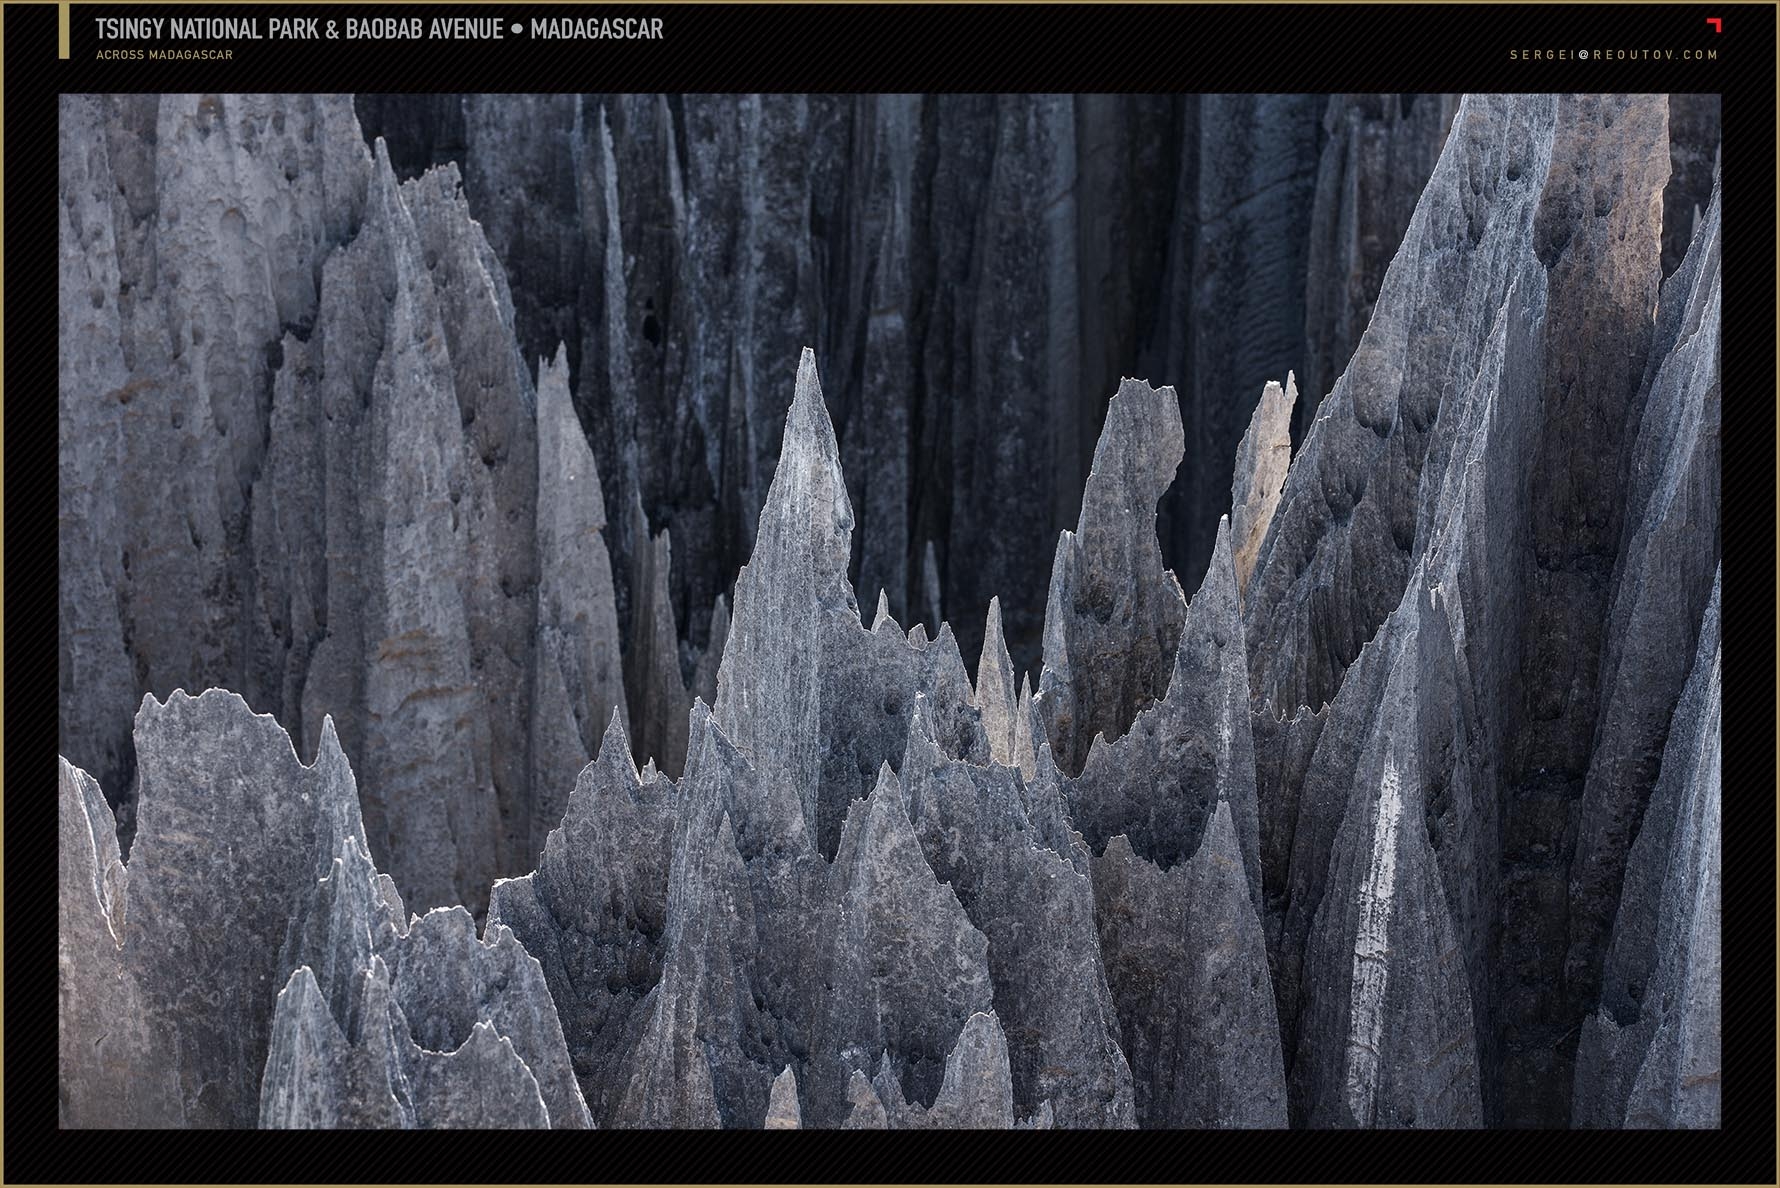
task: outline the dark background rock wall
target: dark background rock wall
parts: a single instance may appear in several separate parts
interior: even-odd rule
[[[1058,530],[1072,526],[1106,405],[1124,374],[1176,387],[1187,437],[1186,460],[1160,511],[1164,556],[1187,590],[1197,587],[1228,500],[1232,455],[1265,382],[1297,370],[1302,392],[1299,431],[1348,358],[1452,118],[1452,96],[358,96],[355,105],[367,137],[385,136],[399,176],[458,161],[470,206],[509,273],[522,352],[531,361],[567,342],[575,404],[597,452],[608,508],[622,509],[637,491],[652,529],[670,528],[674,543],[673,603],[688,670],[705,641],[711,603],[745,560],[773,466],[800,346],[815,346],[860,527],[851,572],[865,605],[883,588],[899,621],[950,619],[967,658],[977,653],[988,599],[999,593],[1016,672],[1036,666],[1047,576]],[[620,575],[637,546],[627,517],[614,514],[608,535]],[[619,579],[621,628],[632,612]]]

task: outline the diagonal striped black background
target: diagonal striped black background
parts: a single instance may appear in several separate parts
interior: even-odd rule
[[[54,6],[5,6],[6,394],[12,415],[6,482],[15,742],[25,743],[5,846],[12,1000],[7,1067],[13,1073],[6,1181],[749,1181],[1408,1182],[1775,1182],[1772,767],[1767,762],[1767,549],[1773,537],[1774,282],[1775,9],[1770,5],[1079,6],[811,5],[74,5],[71,60],[57,60]],[[54,1128],[55,815],[49,760],[56,729],[51,684],[55,666],[56,96],[63,91],[357,90],[840,91],[1720,91],[1724,94],[1725,384],[1731,432],[1723,447],[1727,659],[1724,883],[1724,1131],[1711,1133],[1257,1134],[910,1134],[509,1136],[64,1134]],[[237,42],[226,64],[98,61],[94,16],[279,16],[492,16],[529,23],[534,16],[660,16],[664,40],[623,42]],[[1509,51],[1674,51],[1673,59],[1513,60]],[[1716,61],[1685,61],[1682,50],[1718,49]]]

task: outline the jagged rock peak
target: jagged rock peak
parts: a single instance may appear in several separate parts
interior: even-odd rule
[[[801,1114],[797,1094],[797,1081],[793,1070],[788,1064],[773,1081],[769,1097],[768,1108],[764,1123],[764,1129],[801,1129]]]
[[[825,1112],[843,1103],[849,1051],[888,1053],[898,1065],[905,1097],[923,1104],[932,1103],[943,1078],[943,1056],[971,1014],[993,1007],[986,937],[973,926],[953,889],[934,876],[910,819],[899,780],[886,764],[880,768],[873,794],[851,805],[828,879],[827,900],[838,908],[822,944],[820,1025],[806,1095],[810,1123],[831,1126],[841,1119]]]
[[[560,1024],[542,968],[502,923],[491,923],[479,939],[470,913],[461,907],[433,910],[414,921],[407,934],[392,946],[391,972],[393,999],[400,1007],[414,1041],[429,1051],[453,1051],[478,1024],[491,1025],[519,1054],[537,1082],[554,1128],[588,1128],[592,1123],[581,1091],[573,1075]]]
[[[781,783],[801,799],[809,829],[815,832],[821,771],[818,749],[823,720],[821,662],[828,625],[822,610],[837,610],[859,624],[857,607],[846,572],[853,520],[831,424],[821,394],[813,352],[806,347],[800,359],[795,392],[786,420],[780,459],[759,521],[753,554],[737,579],[730,630],[718,676],[714,716],[725,732],[760,764],[767,779]]]
[[[615,711],[596,760],[581,771],[559,827],[548,835],[536,872],[496,883],[490,897],[489,928],[502,924],[539,963],[555,1005],[578,1083],[594,1122],[609,1123],[623,1088],[622,1068],[647,1016],[641,1004],[660,979],[674,814],[672,785],[659,775],[644,783],[634,765],[623,726]]]
[[[1127,835],[1135,852],[1167,869],[1199,850],[1200,838],[1219,802],[1229,802],[1255,904],[1260,903],[1259,836],[1253,739],[1249,711],[1247,662],[1227,516],[1221,521],[1205,579],[1187,610],[1173,657],[1165,697],[1139,714],[1130,731],[1113,743],[1097,738],[1079,778],[1067,785],[1073,821],[1097,851],[1118,833]]]
[[[1288,372],[1285,388],[1269,380],[1238,447],[1234,470],[1231,519],[1234,541],[1232,549],[1239,595],[1245,589],[1285,482],[1291,458],[1290,426],[1298,395],[1295,374]]]
[[[782,542],[795,547],[814,564],[816,574],[827,581],[819,588],[828,596],[845,589],[845,604],[857,605],[845,576],[854,522],[853,511],[845,487],[834,429],[823,396],[813,349],[805,346],[800,355],[794,396],[787,414],[781,452],[762,514],[755,552],[757,557],[770,520],[774,529],[797,534]]]
[[[901,630],[890,612],[887,591],[880,589],[876,610],[870,629],[875,632],[886,625],[890,626],[894,629]]]
[[[1009,767],[948,757],[931,733],[925,700],[918,697],[900,777],[924,853],[935,875],[954,890],[971,921],[986,937],[996,1013],[1007,1029],[1014,1104],[1024,1114],[1052,1102],[1058,1124],[1067,1127],[1120,1127],[1134,1124],[1130,1071],[1117,1043],[1117,1022],[1101,964],[1087,854],[1065,818],[1053,768],[1030,783]]]
[[[1720,572],[1704,616],[1691,670],[1675,711],[1663,753],[1660,775],[1627,862],[1623,893],[1608,952],[1599,1011],[1586,1019],[1577,1057],[1573,1124],[1578,1126],[1711,1128],[1720,1125],[1722,1068],[1721,1005],[1722,645]]]
[[[1013,1093],[1005,1034],[994,1011],[975,1013],[969,1018],[947,1058],[942,1086],[927,1116],[928,1125],[962,1129],[1012,1129],[1015,1123]]]
[[[626,699],[631,709],[632,740],[637,761],[644,764],[653,759],[658,769],[676,780],[684,769],[687,746],[687,715],[692,700],[683,681],[671,593],[672,545],[668,528],[652,536],[639,496],[633,491],[630,513],[632,525],[631,639],[623,658]]]
[[[1060,767],[1071,775],[1079,771],[1095,735],[1118,739],[1141,709],[1164,694],[1185,610],[1185,599],[1172,573],[1165,568],[1156,531],[1156,505],[1178,470],[1184,448],[1179,406],[1173,388],[1154,389],[1140,380],[1125,379],[1110,404],[1082,501],[1077,531],[1061,533],[1057,546],[1045,614],[1044,669],[1039,681],[1039,699],[1046,712],[1049,738]]]
[[[616,595],[603,534],[607,518],[595,459],[582,432],[570,399],[566,348],[559,344],[554,362],[541,359],[538,372],[537,587],[537,650],[530,732],[530,830],[527,852],[534,857],[563,816],[563,796],[590,755],[599,754],[610,723],[625,734],[628,717],[616,613]]]
[[[1118,1012],[1122,1044],[1132,1067],[1138,1124],[1148,1128],[1284,1127],[1288,1121],[1285,1079],[1263,928],[1250,894],[1229,802],[1219,801],[1194,856],[1166,871],[1136,854],[1123,834],[1112,839],[1094,863],[1094,894],[1108,981]]]
[[[230,693],[214,689],[195,699],[177,691],[164,703],[146,697],[136,723],[142,815],[128,868],[92,832],[99,808],[70,767],[64,772],[62,849],[84,840],[87,858],[65,863],[62,915],[72,925],[64,942],[63,1041],[91,1052],[106,1044],[98,1061],[75,1059],[64,1068],[64,1117],[73,1124],[94,1124],[91,1108],[103,1103],[134,1124],[183,1126],[476,1124],[452,1101],[542,1100],[551,1112],[496,1113],[499,1121],[587,1125],[549,994],[536,964],[498,924],[483,945],[466,910],[434,911],[409,925],[399,896],[368,858],[355,780],[329,719],[324,719],[315,763],[303,765],[283,728]],[[497,1024],[509,1055],[498,1059],[486,1039],[467,1056],[458,1051],[476,1022]],[[69,1029],[94,1022],[94,1006],[118,1012],[95,1039]],[[95,944],[107,914],[118,934]]]
[[[1020,704],[1013,680],[1013,667],[1003,635],[999,595],[991,598],[985,628],[983,649],[978,663],[973,701],[981,715],[993,759],[1005,765],[1017,766],[1016,745],[1018,715]]]

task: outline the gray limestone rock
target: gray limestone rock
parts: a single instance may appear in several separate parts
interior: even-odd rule
[[[1203,586],[1186,611],[1168,688],[1161,701],[1139,714],[1130,731],[1115,743],[1096,741],[1081,776],[1066,787],[1072,819],[1095,851],[1094,892],[1099,935],[1122,1041],[1136,1087],[1137,1121],[1144,1126],[1284,1125],[1284,1085],[1262,927],[1254,752],[1247,705],[1247,678],[1237,591],[1227,521],[1219,534]],[[1202,947],[1222,952],[1236,950],[1222,966],[1187,972]],[[1214,1000],[1241,1021],[1230,1025],[1206,1021],[1206,1004]]]
[[[1015,741],[1020,703],[1013,681],[1013,668],[1002,632],[1000,602],[998,596],[990,601],[982,651],[978,663],[972,701],[981,716],[992,759],[1003,766],[1016,766]]]
[[[361,103],[402,143],[365,145],[348,99],[287,96],[63,97],[60,141],[59,1117],[66,1126],[1240,1126],[1715,1126],[1719,1117],[1720,203],[1710,96],[1277,97],[476,96]],[[882,591],[868,627],[854,589]]]
[[[788,1065],[773,1081],[769,1098],[768,1108],[764,1123],[764,1129],[801,1129],[801,1116],[797,1093],[797,1084],[794,1070]]]
[[[541,966],[585,1100],[596,1122],[608,1124],[624,1084],[620,1073],[647,1016],[640,1005],[661,978],[673,827],[673,786],[662,776],[643,783],[632,763],[623,725],[615,715],[605,734],[598,760],[581,771],[560,826],[549,834],[536,872],[496,883],[490,897],[489,924],[507,927]]]
[[[897,1079],[907,1100],[930,1106],[941,1087],[946,1054],[971,1014],[991,1009],[993,995],[986,938],[972,923],[951,887],[937,880],[922,852],[898,779],[885,764],[871,797],[851,807],[828,881],[828,901],[836,906],[819,941],[816,1017],[820,1020],[806,1084],[807,1119],[815,1126],[839,1124],[848,1052],[887,1053],[899,1071]]]
[[[1244,612],[1254,696],[1279,707],[1321,706],[1332,698],[1344,672],[1402,595],[1415,541],[1417,478],[1437,413],[1473,379],[1509,282],[1525,255],[1557,121],[1556,101],[1495,96],[1468,96],[1383,284],[1376,308],[1349,366],[1318,408],[1316,419],[1292,465],[1245,594]]]
[[[374,957],[393,962],[398,945],[408,932],[410,923],[398,898],[393,904],[383,897],[380,881],[388,877],[378,875],[360,837],[350,834],[340,839],[336,855],[330,860],[320,854],[317,868],[324,871],[308,896],[295,901],[276,967],[293,971],[305,967],[339,1027],[356,1035],[363,1024],[353,1015],[359,1005],[359,983]]]
[[[1717,190],[1685,260],[1663,286],[1635,442],[1628,461],[1626,530],[1615,571],[1599,689],[1601,702],[1578,816],[1568,895],[1572,921],[1564,972],[1579,1009],[1594,1001],[1613,913],[1660,765],[1674,710],[1688,672],[1687,649],[1710,595],[1719,561],[1721,397],[1720,386],[1720,210]]]
[[[134,706],[146,690],[163,697],[177,687],[276,685],[284,647],[248,626],[260,579],[250,538],[253,482],[265,455],[269,377],[283,328],[313,325],[323,258],[359,229],[371,157],[356,128],[349,96],[192,95],[64,98],[60,122],[62,352],[60,359],[62,546],[73,581],[63,582],[60,748],[75,764],[91,769],[120,807],[127,846],[133,769],[128,744]]]
[[[995,1014],[1008,1022],[1013,1101],[1025,1114],[1050,1101],[1057,1125],[1070,1128],[1131,1126],[1134,1122],[1130,1070],[1118,1042],[1118,1021],[1101,964],[1087,851],[1064,817],[1054,766],[1044,757],[1048,778],[1029,785],[1016,770],[997,764],[981,766],[945,756],[927,724],[924,698],[912,721],[901,780],[910,817],[933,874],[953,889],[974,926],[986,936]]]
[[[1323,133],[1308,226],[1304,331],[1303,394],[1293,420],[1295,441],[1303,439],[1316,415],[1317,407],[1347,367],[1370,320],[1388,269],[1405,236],[1421,193],[1437,162],[1460,100],[1452,94],[1339,94],[1329,96],[1321,117]]]
[[[114,180],[105,130],[108,102],[99,97],[65,96],[59,112],[59,335],[58,339],[59,751],[111,789],[126,842],[134,830],[134,810],[128,794],[135,762],[128,734],[138,698],[136,665],[126,643],[122,607],[127,605],[130,570],[122,544],[126,514],[119,503],[130,406],[140,396],[149,402],[159,396],[159,383],[133,377],[122,348],[128,326],[118,305],[124,286],[113,204],[123,185]]]
[[[1068,775],[1080,772],[1096,735],[1114,741],[1124,734],[1140,711],[1165,693],[1186,607],[1178,582],[1164,566],[1155,531],[1154,504],[1173,480],[1183,455],[1179,408],[1173,389],[1154,389],[1141,381],[1125,379],[1110,404],[1084,494],[1077,528],[1058,539],[1045,615],[1044,670],[1037,689],[1057,763]]]
[[[279,963],[292,913],[315,890],[317,875],[348,838],[362,842],[356,783],[330,727],[324,729],[320,751],[312,767],[300,763],[286,734],[269,715],[253,715],[234,694],[213,690],[196,699],[177,691],[165,704],[146,697],[138,714],[136,739],[140,785],[138,831],[126,871],[111,865],[111,924],[117,931],[116,967],[96,967],[110,993],[133,997],[138,1009],[118,1033],[103,1040],[119,1049],[93,1086],[70,1086],[72,1091],[97,1102],[117,1093],[131,1101],[138,1124],[164,1126],[251,1126],[257,1115],[257,1089],[266,1054],[273,1002],[288,973]],[[148,1043],[131,1052],[132,1037]],[[148,1059],[157,1067],[131,1070]]]
[[[1247,700],[1247,663],[1227,520],[1221,526],[1205,581],[1186,611],[1163,699],[1137,716],[1129,732],[1115,742],[1096,741],[1080,776],[1066,787],[1072,821],[1097,852],[1115,835],[1126,834],[1135,853],[1166,868],[1184,860],[1200,849],[1200,839],[1220,801],[1228,801],[1253,903],[1260,905],[1259,841],[1254,752]]]
[[[856,1069],[852,1072],[847,1085],[847,1101],[850,1106],[848,1114],[840,1124],[840,1129],[890,1129],[890,1124],[886,1107],[871,1083],[861,1071]]]
[[[63,758],[59,760],[58,818],[59,842],[58,985],[59,1063],[58,1124],[68,1128],[129,1127],[178,1125],[183,1115],[173,1040],[148,1014],[131,955],[125,953],[128,874],[120,860],[114,819],[95,780]]]
[[[1430,776],[1423,767],[1418,721],[1425,692],[1419,684],[1420,585],[1416,585],[1383,631],[1386,675],[1377,717],[1352,771],[1348,803],[1329,863],[1328,879],[1307,946],[1298,1040],[1290,1074],[1295,1102],[1311,1126],[1472,1128],[1484,1122],[1468,970],[1427,826]]]
[[[800,806],[792,794],[764,778],[723,734],[701,703],[694,703],[687,769],[676,798],[661,980],[639,1006],[646,1019],[628,1060],[614,1116],[617,1125],[670,1126],[755,1126],[766,1113],[769,1081],[789,1063],[792,1049],[808,1045],[808,1019],[817,1011],[808,992],[809,945],[827,871],[811,849]]]
[[[408,1034],[401,1009],[392,1001],[387,970],[379,957],[362,974],[358,984],[357,1033],[342,1030],[330,1014],[308,966],[298,967],[279,997],[273,1025],[273,1040],[261,1094],[260,1127],[272,1129],[400,1128],[541,1129],[550,1127],[550,1113],[533,1075],[511,1041],[486,1022],[474,1023],[462,1044],[442,1052],[423,1048]]]
[[[1062,95],[1005,95],[956,102],[953,118],[976,126],[940,152],[951,152],[950,168],[974,172],[967,197],[962,181],[947,177],[949,192],[934,202],[961,200],[947,215],[966,221],[968,242],[941,246],[964,253],[957,263],[968,271],[950,314],[958,336],[946,381],[929,380],[930,390],[960,396],[950,411],[951,515],[940,563],[944,605],[960,620],[974,619],[992,595],[1041,589],[1056,533],[1078,513],[1092,427],[1090,404],[1079,388],[1081,298],[1079,274],[1077,121],[1072,97]],[[1041,633],[1040,609],[1029,594],[1017,605],[1004,601],[1005,626],[1020,669],[1034,667]],[[1032,474],[1047,475],[1046,487],[1036,494],[1025,489],[1024,478]]]
[[[260,1089],[258,1125],[266,1129],[411,1128],[416,1124],[413,1097],[403,1066],[412,1057],[412,1042],[391,1015],[387,967],[376,957],[355,975],[351,984],[353,1032],[343,1028],[310,967],[297,967],[279,994],[274,1011],[267,1063]]]
[[[328,721],[315,763],[302,765],[283,729],[268,715],[253,715],[238,696],[214,689],[195,699],[177,692],[164,704],[146,697],[138,716],[139,828],[127,868],[120,860],[110,814],[91,779],[62,761],[62,1117],[74,1126],[435,1125],[525,1120],[502,1102],[549,1103],[558,1126],[588,1123],[541,970],[503,927],[483,946],[465,909],[433,913],[409,927],[400,898],[368,858],[355,779]],[[470,1048],[460,1052],[477,1022],[499,1027]]]
[[[409,901],[423,907],[463,900],[480,910],[497,868],[498,817],[487,697],[472,668],[471,607],[464,584],[480,555],[461,502],[485,475],[463,435],[437,290],[425,267],[420,226],[381,153],[369,189],[365,227],[348,248],[331,258],[324,272],[322,320],[325,337],[321,402],[359,430],[348,437],[337,419],[324,434],[327,503],[327,632],[316,645],[303,691],[305,732],[330,705],[342,707],[342,737],[364,782],[366,829],[373,852]]]
[[[409,1073],[416,1102],[416,1126],[428,1129],[543,1129],[551,1127],[551,1116],[535,1079],[509,1039],[485,1022],[477,1022],[463,1045],[447,1053],[422,1052]]]
[[[1035,779],[1037,772],[1036,747],[1041,746],[1048,747],[1048,741],[1041,744],[1035,741],[1045,739],[1045,725],[1035,705],[1028,674],[1022,674],[1020,691],[1014,723],[1012,749],[1009,765],[1018,768],[1027,780]]]
[[[494,873],[529,867],[562,802],[532,803],[546,784],[560,797],[615,705],[617,648],[600,540],[580,535],[604,516],[572,476],[581,432],[552,405],[540,440],[537,402],[514,340],[514,306],[505,270],[469,212],[453,165],[399,185],[389,164],[364,143],[347,97],[169,96],[70,101],[63,124],[64,306],[89,332],[63,338],[63,534],[71,581],[64,582],[64,750],[115,788],[125,845],[133,833],[133,763],[117,698],[218,684],[236,689],[314,750],[326,714],[366,780],[368,840],[405,895],[424,906],[463,900],[478,908]]]
[[[746,753],[755,754],[765,777],[787,786],[802,802],[806,824],[813,833],[818,823],[823,682],[820,675],[830,613],[858,623],[857,605],[845,573],[853,521],[827,412],[822,403],[813,352],[805,348],[783,437],[784,447],[756,536],[753,555],[737,580],[730,631],[718,677],[714,719]]]
[[[538,374],[537,605],[538,633],[533,694],[530,789],[530,854],[539,853],[563,816],[565,792],[589,757],[601,753],[604,732],[615,719],[622,729],[627,717],[611,567],[601,534],[606,522],[598,470],[570,402],[566,349],[559,345],[554,363],[541,361]],[[569,713],[551,722],[548,710],[563,706]]]
[[[683,680],[668,581],[672,567],[672,546],[667,529],[651,537],[641,504],[633,498],[631,509],[633,551],[631,586],[632,631],[624,659],[625,691],[633,716],[633,754],[640,765],[653,761],[667,776],[677,779],[684,768],[687,743],[686,724],[691,701]]]
[[[1585,1020],[1576,1066],[1574,1125],[1596,1127],[1717,1127],[1721,1120],[1721,899],[1722,640],[1719,581],[1715,582],[1701,628],[1693,666],[1677,706],[1664,751],[1661,772],[1629,856],[1622,900],[1605,964],[1600,1011]]]
[[[1285,1080],[1263,930],[1249,891],[1228,801],[1219,800],[1195,855],[1167,870],[1137,855],[1124,835],[1114,837],[1094,863],[1094,890],[1102,951],[1121,1026],[1121,1041],[1132,1066],[1139,1123],[1150,1128],[1285,1127],[1287,1120]]]
[[[1664,176],[1665,107],[1659,98],[1465,98],[1355,356],[1295,458],[1245,597],[1252,692],[1268,713],[1332,702],[1291,813],[1269,810],[1272,861],[1288,850],[1276,824],[1293,817],[1289,874],[1265,873],[1264,883],[1287,888],[1274,962],[1295,1119],[1337,1116],[1305,1095],[1337,1078],[1326,1046],[1322,1072],[1304,1067],[1303,1042],[1329,1026],[1300,1016],[1331,975],[1301,966],[1327,932],[1313,921],[1351,910],[1328,896],[1353,807],[1351,776],[1386,723],[1377,714],[1399,649],[1408,649],[1422,696],[1414,740],[1428,807],[1426,836],[1445,901],[1445,918],[1429,904],[1419,926],[1452,938],[1466,968],[1484,1118],[1524,1125],[1562,1124],[1569,1112],[1569,1061],[1587,994],[1565,989],[1565,953],[1579,928],[1605,935],[1612,899],[1566,903],[1573,811],[1600,727],[1601,675],[1626,508],[1626,479],[1656,304],[1657,198]],[[1385,617],[1395,613],[1408,636],[1379,647]],[[1473,1093],[1449,1080],[1443,1111]],[[1455,1024],[1431,1020],[1429,1039]]]
[[[1294,376],[1288,372],[1285,388],[1269,380],[1237,451],[1231,498],[1232,552],[1239,596],[1246,586],[1284,484],[1291,457],[1290,425],[1298,394]]]
[[[1005,1034],[994,1012],[984,1012],[971,1015],[947,1058],[941,1087],[931,1107],[924,1110],[919,1105],[906,1108],[902,1117],[891,1122],[894,1128],[1015,1129],[1015,1106]]]
[[[495,1038],[517,1054],[548,1110],[549,1125],[555,1128],[589,1128],[592,1122],[572,1070],[558,1018],[541,966],[502,924],[490,923],[485,938],[477,938],[473,919],[464,908],[435,909],[417,920],[391,947],[392,1002],[399,1008],[415,1043],[429,1052],[456,1052],[470,1042],[477,1062],[502,1061],[492,1046]],[[489,1033],[478,1040],[475,1033],[479,1027]]]
[[[759,525],[754,554],[737,581],[733,613],[719,671],[713,719],[761,771],[762,778],[798,798],[821,854],[833,854],[851,801],[869,794],[880,763],[900,763],[916,693],[928,696],[937,732],[950,753],[987,759],[988,747],[958,646],[947,626],[929,643],[919,624],[905,637],[886,612],[866,631],[845,570],[853,523],[832,429],[821,395],[813,354],[806,349],[783,437],[784,450]]]

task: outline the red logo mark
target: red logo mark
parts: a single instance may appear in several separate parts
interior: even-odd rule
[[[1714,27],[1715,33],[1722,34],[1722,18],[1706,18],[1706,22]]]

